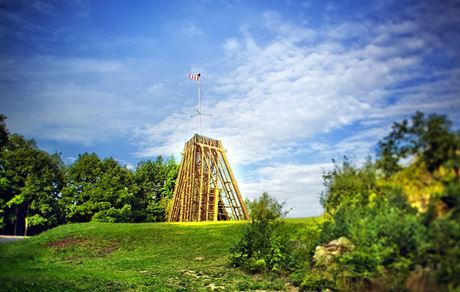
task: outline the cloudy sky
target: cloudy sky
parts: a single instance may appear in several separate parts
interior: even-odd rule
[[[50,152],[60,151],[65,163],[71,163],[80,152],[96,152],[102,157],[113,157],[131,169],[143,159],[174,155],[178,160],[185,141],[198,131],[198,121],[189,118],[197,106],[197,83],[187,78],[188,72],[202,73],[203,111],[213,116],[203,118],[202,134],[222,140],[244,196],[252,199],[266,191],[292,208],[291,217],[318,215],[322,211],[318,198],[322,188],[321,173],[332,167],[331,159],[350,155],[358,164],[367,155],[375,155],[376,144],[390,129],[392,122],[409,117],[416,111],[445,114],[459,127],[460,121],[460,2],[443,0],[331,1],[275,0],[131,1],[42,0],[32,1],[0,0],[0,112],[8,116],[7,123],[10,130],[35,139],[41,148]]]

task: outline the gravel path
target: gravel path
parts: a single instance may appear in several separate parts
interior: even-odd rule
[[[29,238],[25,236],[10,236],[0,235],[0,244],[2,243],[6,243],[19,240]]]

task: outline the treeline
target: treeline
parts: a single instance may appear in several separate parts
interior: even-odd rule
[[[0,114],[0,226],[1,234],[32,235],[53,227],[70,222],[86,222],[90,221],[111,222],[150,222],[165,221],[171,202],[178,170],[178,166],[172,157],[166,160],[160,156],[154,161],[149,160],[140,162],[134,172],[122,166],[112,158],[101,159],[94,153],[81,153],[71,165],[65,165],[57,153],[51,154],[39,149],[34,141],[8,131],[5,123],[6,117]]]
[[[252,272],[264,272],[288,275],[293,283],[308,291],[457,291],[460,287],[460,178],[460,132],[452,130],[450,121],[444,116],[434,114],[427,116],[418,111],[410,120],[394,123],[391,132],[379,142],[376,162],[369,159],[363,166],[357,166],[346,158],[331,171],[324,174],[325,191],[321,194],[321,202],[325,210],[324,221],[316,226],[310,226],[300,235],[294,238],[278,218],[283,217],[282,206],[265,194],[258,200],[250,204],[252,223],[247,227],[241,240],[232,250],[231,263]]]

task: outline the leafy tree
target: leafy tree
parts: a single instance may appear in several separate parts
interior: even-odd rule
[[[72,222],[86,222],[91,220],[113,222],[129,222],[132,218],[132,212],[133,206],[136,206],[136,199],[135,194],[137,190],[133,174],[127,169],[120,166],[117,161],[111,158],[100,160],[98,156],[94,153],[85,153],[80,155],[74,163],[68,168],[67,173],[66,185],[63,191],[63,200],[66,210],[66,217]]]
[[[4,146],[5,146],[8,140],[9,133],[5,123],[6,117],[5,115],[1,114],[0,115],[0,149]]]
[[[78,156],[74,163],[66,169],[66,181],[65,186],[62,191],[63,195],[63,202],[66,212],[66,219],[72,222],[86,222],[91,220],[94,214],[95,204],[96,203],[91,201],[93,196],[92,192],[96,184],[101,178],[103,174],[102,163],[98,156],[94,152],[93,154],[85,153]]]
[[[420,112],[417,112],[412,116],[411,121],[405,120],[401,122],[395,122],[392,127],[392,131],[379,143],[378,152],[379,159],[378,162],[379,167],[383,169],[385,174],[389,176],[402,169],[400,164],[401,160],[413,156],[421,156],[428,170],[433,172],[448,161],[452,161],[452,166],[458,178],[459,172],[459,161],[457,152],[460,144],[460,135],[451,130],[452,123],[443,115],[438,115],[434,114],[427,116]]]
[[[348,200],[352,200],[356,203],[366,203],[370,194],[377,192],[377,174],[375,166],[369,159],[366,162],[363,167],[357,167],[352,164],[349,158],[345,157],[341,165],[339,165],[333,160],[335,164],[334,170],[323,173],[323,185],[325,186],[325,190],[321,193],[320,201],[325,210],[328,215],[333,214],[343,201]]]
[[[445,190],[438,196],[431,197],[431,203],[428,211],[423,214],[422,219],[427,228],[427,235],[430,240],[425,243],[426,249],[424,256],[419,258],[418,263],[422,266],[436,272],[436,277],[439,284],[453,291],[460,289],[460,279],[458,276],[460,273],[460,247],[458,243],[460,240],[460,180],[454,178],[445,183]],[[440,214],[439,209],[440,207],[439,200],[443,203],[442,208],[446,210]]]
[[[0,202],[3,212],[3,232],[10,234],[32,234],[57,225],[58,223],[62,223],[61,215],[58,202],[64,178],[63,168],[63,164],[58,154],[50,155],[43,151],[38,149],[36,143],[32,140],[26,140],[21,136],[13,133],[9,138],[0,155],[0,164],[1,198]]]
[[[2,192],[2,196],[0,198],[0,229],[3,229],[5,223],[4,222],[4,209],[6,197],[5,199],[3,193],[8,186],[8,182],[4,176],[2,176],[4,175],[0,176],[0,191]],[[7,142],[9,133],[8,132],[5,122],[6,118],[7,117],[2,114],[0,114],[0,150],[2,150],[3,146],[5,146]]]
[[[168,158],[165,162],[160,155],[155,161],[148,160],[140,162],[137,167],[135,174],[136,182],[139,187],[139,198],[142,200],[148,222],[166,221],[167,214],[173,195],[176,180],[178,172],[178,166],[173,157]]]

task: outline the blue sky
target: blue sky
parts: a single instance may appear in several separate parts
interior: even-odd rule
[[[113,157],[129,167],[134,167],[141,159],[152,159],[159,155],[180,157],[183,145],[198,129],[198,122],[189,118],[197,104],[196,84],[187,78],[188,72],[202,73],[203,111],[214,115],[203,119],[202,134],[222,140],[244,196],[253,198],[266,191],[292,208],[290,216],[308,216],[322,213],[318,198],[322,188],[321,173],[332,167],[331,159],[350,155],[358,164],[367,155],[374,155],[376,144],[389,130],[392,122],[408,117],[418,110],[428,113],[446,114],[458,129],[460,113],[460,1],[454,1],[196,1],[43,1],[0,1],[0,112],[7,115],[10,130],[35,139],[40,147],[50,152],[61,151],[64,162],[71,163],[79,153],[94,151],[102,157]]]

